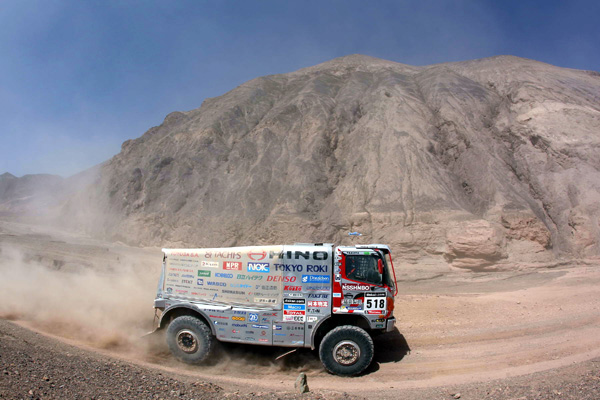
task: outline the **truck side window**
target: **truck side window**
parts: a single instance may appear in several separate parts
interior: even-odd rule
[[[379,273],[377,263],[378,257],[359,255],[346,255],[345,260],[346,260],[345,265],[346,277],[349,279],[378,285],[382,284],[382,277]]]

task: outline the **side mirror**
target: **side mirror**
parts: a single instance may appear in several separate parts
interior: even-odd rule
[[[383,274],[383,263],[381,259],[378,259],[377,263],[378,271],[380,275]]]

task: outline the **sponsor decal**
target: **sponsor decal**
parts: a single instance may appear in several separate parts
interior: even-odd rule
[[[273,285],[256,285],[256,289],[259,289],[269,291],[277,291],[277,286]]]
[[[231,282],[230,287],[235,288],[243,288],[241,289],[251,288],[252,286],[253,285],[245,284],[236,283],[232,283]]]
[[[168,275],[168,276],[173,277],[178,277],[181,275],[178,273],[169,272]]]
[[[304,341],[292,341],[291,344],[299,345],[303,345],[304,343]]]
[[[384,310],[368,310],[367,313],[370,314],[384,314]]]
[[[241,332],[238,330],[232,329],[231,332],[235,334]]]
[[[241,271],[242,269],[242,264],[241,262],[231,261],[224,261],[223,264],[223,269],[226,270],[232,270]]]
[[[266,331],[262,330],[264,331],[261,331],[261,336],[266,336]]]
[[[257,313],[249,313],[248,316],[248,321],[251,322],[258,322],[258,320],[259,318]]]
[[[287,292],[283,294],[287,297],[292,297],[296,298],[304,296],[303,295],[303,293],[293,292]]]
[[[307,318],[307,322],[316,322],[318,318],[319,317],[313,316],[308,316]]]
[[[282,326],[280,325],[273,325],[273,329],[276,330],[282,330]]]
[[[364,302],[365,310],[371,310],[375,309],[378,310],[382,309],[386,309],[386,297],[366,297]],[[366,293],[365,295],[369,294],[370,293]]]
[[[277,303],[277,299],[271,298],[254,298],[254,302],[256,303],[267,304],[273,304]]]
[[[201,261],[200,264],[201,267],[206,268],[219,268],[219,263],[216,261]]]
[[[192,278],[193,280],[194,276],[195,275],[189,274],[182,274],[181,277],[184,278]]]
[[[217,325],[224,326],[228,326],[228,322],[218,321],[214,321],[214,324]]]
[[[246,315],[246,311],[236,310],[233,311],[234,315]]]
[[[283,321],[286,322],[305,322],[305,315],[303,314],[301,315],[284,315],[283,317]]]
[[[232,323],[232,326],[235,327],[241,327],[239,328],[243,327],[246,328],[247,326],[247,324]]]
[[[307,265],[306,268],[306,272],[319,273],[327,273],[328,271],[328,266],[326,265]]]
[[[326,301],[308,301],[308,307],[328,307],[328,302]]]
[[[333,297],[336,298],[340,298],[342,297],[341,294],[342,293],[333,293]]]
[[[237,321],[245,321],[246,319],[245,317],[241,316],[232,316],[231,319]]]
[[[259,280],[263,280],[264,276],[257,275],[253,275],[237,274],[237,279],[240,280],[252,280],[254,281]]]
[[[305,304],[305,299],[284,299],[284,304]]]
[[[306,286],[304,287],[306,291],[324,291],[328,292],[332,289],[331,288],[330,286]]]
[[[288,264],[280,264],[274,263],[275,271],[292,272],[302,272],[304,267],[304,266],[300,264],[296,265]]]
[[[198,273],[198,277],[211,277],[211,272],[209,271],[198,270],[197,275]]]
[[[255,251],[251,251],[247,253],[248,257],[253,260],[255,261],[259,261],[264,260],[267,256],[267,252],[263,250],[264,251],[260,251],[256,250]]]
[[[335,274],[334,279],[336,282],[340,282],[341,280],[341,274]]]
[[[187,279],[183,279],[180,281],[184,284],[192,284],[195,282],[192,280]]]
[[[277,312],[264,312],[266,313],[262,313],[260,314],[264,317],[272,317],[277,316]]]
[[[302,275],[302,282],[305,283],[330,283],[330,276],[326,275]]]
[[[305,310],[303,309],[301,310],[284,310],[283,314],[286,315],[305,315]]]
[[[375,327],[378,328],[384,328],[384,325],[382,324],[376,324]]]
[[[176,289],[176,293],[181,294],[187,294],[188,292],[189,291],[185,290]]]
[[[284,304],[284,310],[305,310],[306,306],[303,304]]]
[[[266,325],[254,324],[253,323],[252,328],[259,329],[268,329],[270,328]]]
[[[364,294],[365,297],[386,297],[386,293],[384,292],[369,292]]]
[[[344,291],[365,291],[370,290],[370,287],[372,287],[368,285],[354,284],[344,284],[343,283],[342,288]]]
[[[169,288],[166,289],[167,293],[172,293],[173,289],[169,287]]]
[[[243,291],[237,290],[229,290],[223,289],[222,292],[224,294],[240,295],[244,295],[247,294]]]
[[[173,271],[182,272],[186,272],[193,273],[194,271],[193,269],[183,268],[174,268],[170,267],[169,269]]]
[[[247,268],[248,272],[266,273],[270,273],[270,268],[269,263],[249,262],[248,261]]]
[[[267,277],[267,281],[274,282],[287,282],[291,283],[296,281],[296,276],[275,276],[271,275]]]
[[[207,281],[207,285],[210,286],[216,286],[225,287],[227,286],[226,283],[223,282]]]
[[[256,341],[256,338],[251,337],[247,337],[243,340],[252,341]]]
[[[241,259],[242,256],[240,252],[225,252],[221,251],[213,252],[215,253],[208,251],[210,252],[205,252],[204,256],[208,259],[212,258],[231,259]]]
[[[293,324],[286,324],[285,326],[285,330],[288,331],[296,331],[300,330],[302,331],[304,329],[303,326],[297,324],[291,325]],[[290,334],[290,336],[295,336],[292,334]]]
[[[285,285],[284,287],[284,291],[301,291],[303,287],[299,286]]]
[[[222,315],[213,315],[209,314],[209,317],[213,318],[224,319],[229,319],[229,317]]]
[[[269,340],[268,339],[260,338],[259,341],[262,342],[267,342],[268,344]]]
[[[172,252],[171,251],[170,256],[185,257],[200,257],[200,254],[196,252]]]
[[[330,296],[327,294],[316,294],[310,293],[309,295],[308,293],[308,298],[311,299],[326,299]]]
[[[231,273],[215,273],[215,277],[218,278],[225,278],[229,279],[233,278],[233,274]]]
[[[287,334],[283,333],[274,333],[274,336],[287,336]]]

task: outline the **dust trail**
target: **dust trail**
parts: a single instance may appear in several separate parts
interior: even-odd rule
[[[31,248],[0,242],[0,292],[2,296],[0,303],[0,318],[27,320],[40,330],[153,363],[179,368],[190,371],[198,371],[198,366],[190,366],[177,362],[169,353],[165,341],[164,332],[151,338],[141,339],[153,326],[153,304],[161,262],[160,257],[151,265],[121,253],[117,258],[113,253],[93,263],[87,257],[87,266],[82,264],[78,267],[73,261],[74,248],[63,267],[57,269],[43,243]],[[255,371],[259,369],[265,373],[303,371],[318,374],[323,372],[319,359],[305,348],[276,362],[275,357],[290,349],[225,343],[221,343],[208,361],[200,369],[207,374],[229,376],[233,371],[240,375],[240,370]],[[48,256],[42,261],[38,261],[40,253]],[[107,266],[107,258],[112,260]]]
[[[153,315],[152,302],[155,291],[156,275],[145,271],[141,271],[124,262],[112,267],[110,272],[99,272],[88,268],[67,272],[52,269],[38,262],[30,260],[26,252],[16,247],[3,244],[0,248],[0,291],[2,298],[0,305],[0,317],[25,319],[31,321],[37,326],[54,334],[87,342],[103,348],[125,347],[137,343],[140,336],[151,328]]]

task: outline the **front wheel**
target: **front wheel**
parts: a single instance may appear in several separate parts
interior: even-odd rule
[[[373,340],[366,331],[356,326],[347,325],[337,327],[328,333],[322,340],[319,350],[320,359],[327,370],[333,374],[344,376],[350,376],[359,374],[365,370],[370,364],[373,358],[374,352],[374,347]]]
[[[167,331],[167,343],[172,354],[181,361],[191,364],[198,364],[205,360],[211,350],[213,343],[213,338],[210,329],[204,322],[197,318],[192,316],[181,316],[174,319],[169,325]]]

